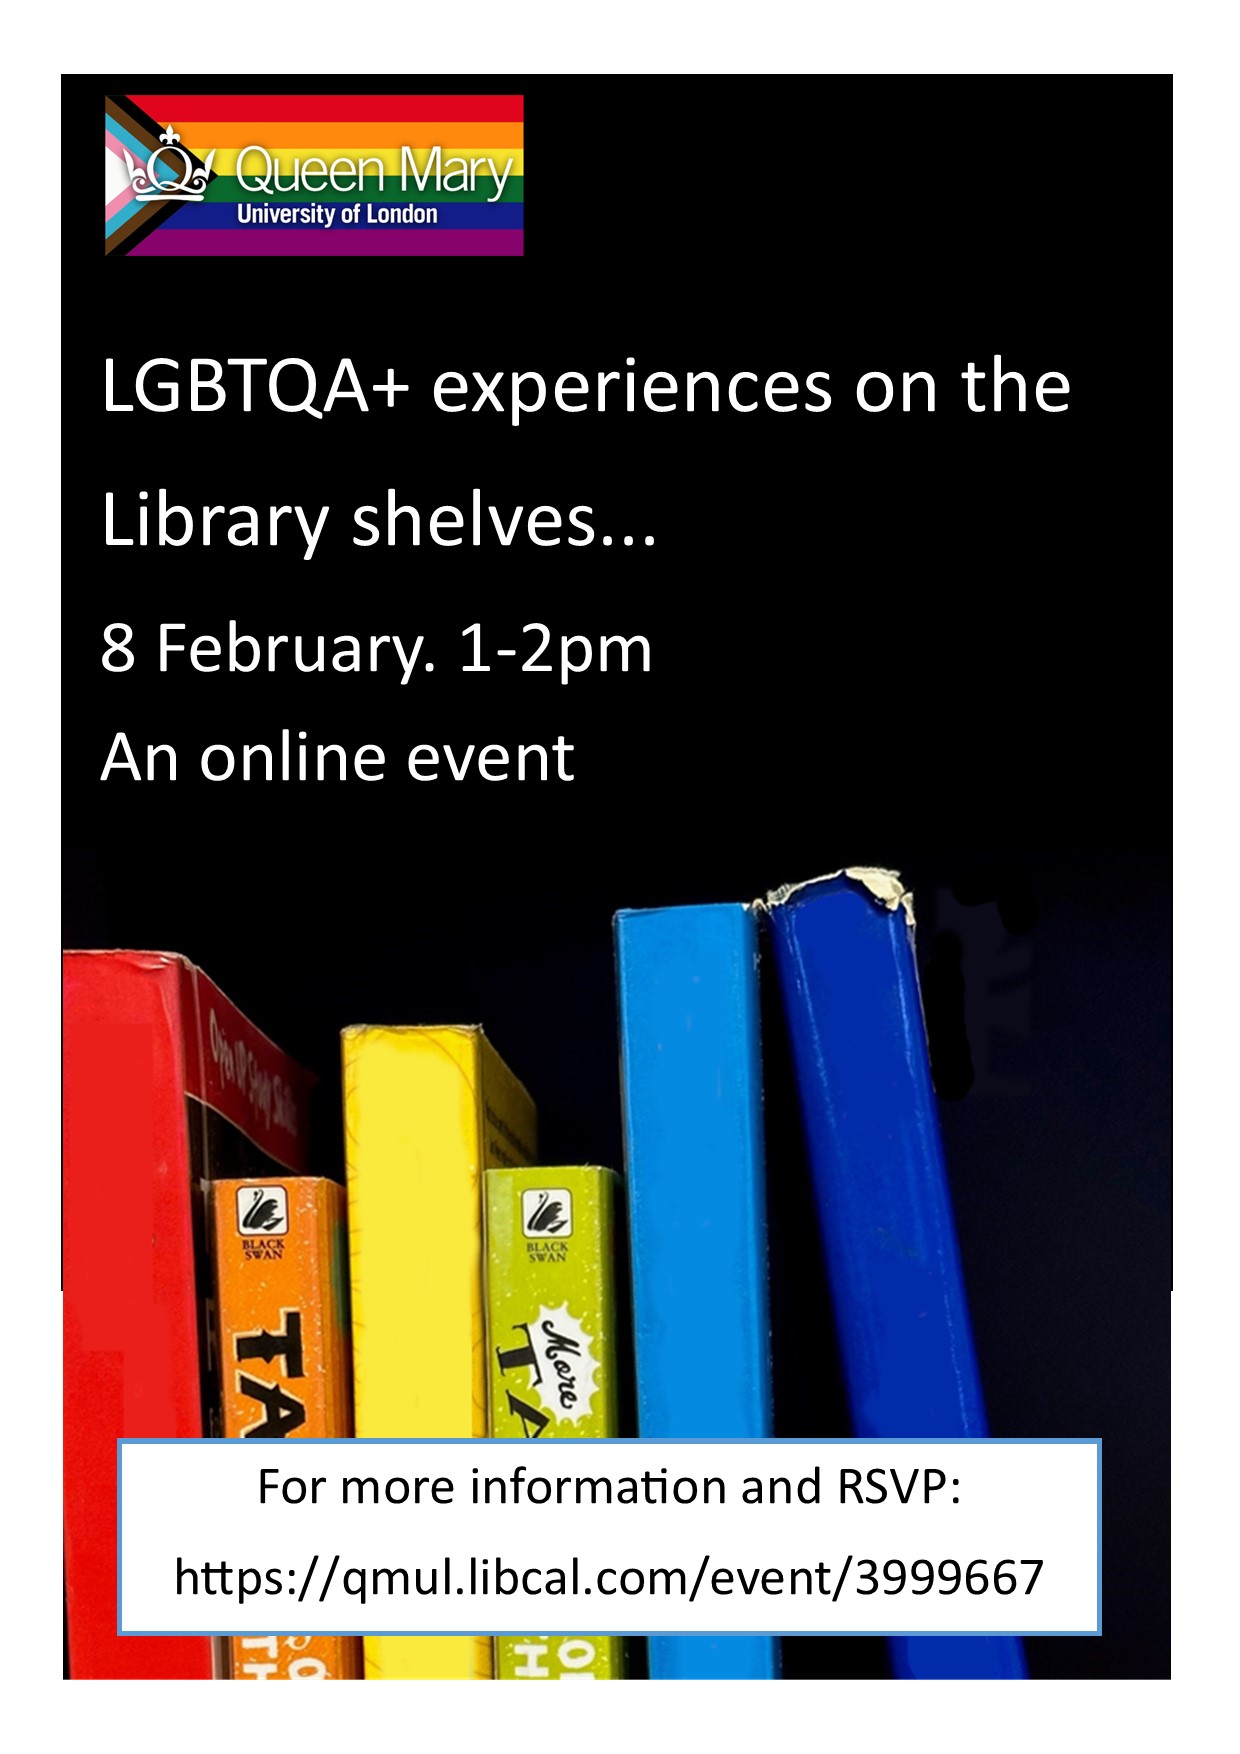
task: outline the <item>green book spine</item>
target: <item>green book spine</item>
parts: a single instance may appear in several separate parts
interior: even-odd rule
[[[615,1172],[597,1167],[495,1169],[485,1171],[489,1434],[500,1438],[609,1437],[619,1435],[616,1362],[615,1230],[618,1188]],[[495,1671],[498,1679],[621,1679],[624,1675],[623,1639],[556,1632],[497,1637]]]

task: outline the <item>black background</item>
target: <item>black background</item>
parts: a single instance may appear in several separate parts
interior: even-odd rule
[[[529,175],[523,260],[104,260],[94,196],[65,192],[65,944],[177,949],[199,962],[258,1023],[320,1075],[319,1167],[340,1174],[337,1031],[351,1021],[480,1021],[537,1098],[547,1161],[620,1161],[610,917],[617,907],[737,899],[850,862],[894,865],[914,887],[934,1065],[992,1429],[997,1436],[1101,1436],[1104,1447],[1104,1637],[1029,1641],[1034,1676],[1160,1676],[1169,1673],[1169,1043],[1170,79],[786,80],[458,79],[418,73],[347,82],[349,91],[524,91]],[[631,355],[639,371],[830,371],[833,406],[826,415],[539,413],[514,430],[497,415],[441,416],[430,393],[440,371],[621,371]],[[308,357],[326,385],[343,353],[368,387],[393,367],[409,394],[316,421],[272,413],[104,414],[101,362],[115,357],[118,383],[152,355]],[[402,690],[390,677],[157,674],[158,622],[225,636],[230,617],[251,633],[424,633],[436,672]],[[353,549],[351,509],[391,488],[412,504],[588,505],[613,548]],[[101,496],[164,487],[179,504],[333,504],[320,549],[105,549]],[[205,743],[275,741],[284,725],[320,741],[387,748],[384,784],[208,784],[196,764]],[[490,644],[528,647],[527,622],[565,633],[646,633],[654,655],[649,676],[461,675],[463,627],[481,619]],[[573,742],[573,784],[413,783],[402,760],[412,743],[553,742]],[[1028,377],[1065,373],[1070,411],[968,414],[959,372],[996,354]],[[66,148],[96,127],[103,92],[281,89],[274,79],[123,75],[65,81]],[[864,370],[933,372],[937,412],[862,414],[851,388]],[[177,784],[98,779],[115,731],[180,751]],[[791,1673],[878,1673],[876,1641],[813,1640],[788,1650]],[[780,1428],[831,1431],[838,1384],[785,1380],[780,1381]],[[779,1249],[804,1208],[800,1166],[772,1152],[772,1218]],[[127,675],[101,668],[104,625],[132,623],[139,660]],[[817,1287],[776,1320],[830,1319]]]

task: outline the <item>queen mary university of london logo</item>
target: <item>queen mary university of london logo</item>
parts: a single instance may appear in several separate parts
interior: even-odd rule
[[[144,164],[134,159],[127,148],[122,148],[129,175],[129,182],[135,199],[140,202],[157,201],[202,202],[210,178],[215,149],[210,150],[201,165],[196,164],[181,145],[179,136],[170,124],[159,136],[159,143]]]
[[[104,241],[106,254],[167,257],[520,256],[524,254],[524,97],[519,93],[357,94],[164,92],[105,94]]]

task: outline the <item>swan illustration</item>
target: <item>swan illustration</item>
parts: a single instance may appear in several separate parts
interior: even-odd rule
[[[554,1234],[563,1229],[567,1221],[562,1215],[564,1202],[557,1200],[552,1200],[548,1194],[543,1194],[534,1212],[529,1218],[527,1229],[532,1232]]]
[[[253,1191],[253,1202],[244,1215],[242,1221],[243,1228],[249,1230],[272,1230],[280,1220],[277,1201],[260,1188]]]

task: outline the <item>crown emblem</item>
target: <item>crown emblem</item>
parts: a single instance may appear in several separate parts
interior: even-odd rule
[[[180,137],[170,123],[158,137],[160,143],[150,155],[145,165],[135,160],[126,149],[122,148],[134,196],[137,201],[167,200],[201,202],[204,198],[216,149],[212,149],[201,166],[196,166],[188,153],[180,143]]]

